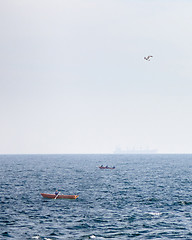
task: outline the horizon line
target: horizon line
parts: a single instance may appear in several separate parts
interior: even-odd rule
[[[111,155],[157,155],[172,154],[176,155],[183,154],[190,154],[188,155],[192,154],[192,152],[190,153],[185,153],[181,152],[177,153],[172,152],[171,154],[171,152],[167,153],[160,152],[154,153],[143,153],[137,152],[139,153],[0,153],[0,155],[92,155],[90,154],[94,155],[101,154],[106,155],[104,154]]]

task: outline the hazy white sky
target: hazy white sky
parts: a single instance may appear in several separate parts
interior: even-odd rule
[[[118,145],[123,149],[136,147],[154,148],[163,153],[192,153],[192,131],[192,1],[185,0],[55,0],[0,0],[0,144],[0,153],[112,153]],[[145,61],[143,57],[151,54],[155,57],[149,62]]]

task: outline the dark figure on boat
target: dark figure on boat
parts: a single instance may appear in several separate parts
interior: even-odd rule
[[[56,190],[55,193],[56,197],[59,193],[58,190]]]

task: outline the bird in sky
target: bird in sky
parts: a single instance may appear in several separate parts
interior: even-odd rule
[[[144,60],[150,61],[150,58],[154,57],[152,56],[148,56],[143,58],[146,59]]]

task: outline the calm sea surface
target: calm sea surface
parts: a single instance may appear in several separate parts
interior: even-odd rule
[[[44,240],[69,239],[116,239],[120,240],[133,239],[192,239],[192,155],[109,155],[0,155],[0,239],[40,239]],[[75,200],[63,199],[44,199],[39,193],[54,193],[56,188],[64,194],[78,194],[79,198]],[[117,167],[113,170],[101,170],[97,167],[102,164]]]

